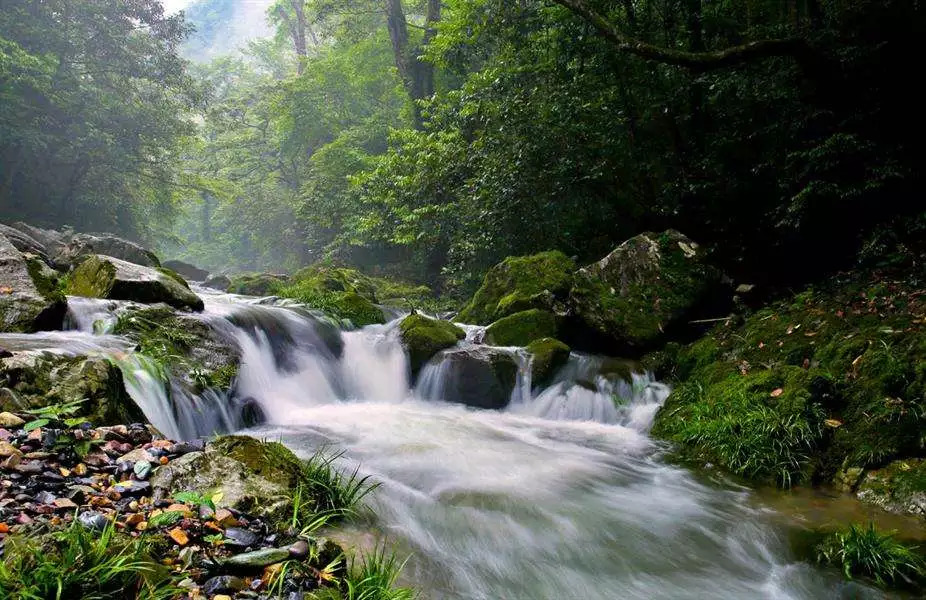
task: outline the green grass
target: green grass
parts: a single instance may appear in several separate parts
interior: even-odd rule
[[[119,600],[132,598],[142,600],[165,600],[176,596],[179,590],[172,585],[166,570],[155,562],[149,554],[150,544],[146,539],[133,539],[117,534],[112,524],[99,534],[87,531],[76,521],[67,529],[35,539],[7,539],[4,559],[0,566],[0,597],[11,600]]]
[[[340,590],[332,587],[320,589],[309,597],[315,600],[414,600],[417,596],[413,589],[396,586],[397,580],[407,561],[400,561],[393,552],[387,550],[383,545],[369,553],[363,554],[351,561],[351,565],[341,583]]]
[[[881,584],[914,583],[922,583],[926,574],[926,563],[915,547],[907,545],[895,539],[892,533],[881,533],[874,528],[872,523],[865,527],[852,525],[846,530],[836,532],[827,537],[817,548],[817,556],[819,563],[840,567],[847,578],[868,577]]]
[[[369,476],[360,476],[359,469],[344,473],[333,465],[344,453],[331,451],[323,447],[304,463],[303,472],[303,489],[297,489],[297,494],[311,500],[314,505],[311,512],[316,515],[331,513],[339,517],[355,514],[361,507],[364,498],[380,485],[370,482]]]

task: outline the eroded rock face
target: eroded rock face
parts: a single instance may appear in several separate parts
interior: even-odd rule
[[[45,245],[27,233],[18,229],[0,223],[0,233],[17,249],[21,252],[36,255],[45,262],[49,261],[48,260],[47,250]]]
[[[222,494],[216,508],[233,508],[273,519],[283,517],[291,507],[292,493],[302,478],[302,462],[289,450],[277,442],[264,442],[245,436],[227,436],[208,443],[203,451],[188,454],[157,470],[150,480],[156,496],[168,497],[179,492],[192,491],[214,497],[216,493]]]
[[[696,309],[717,293],[721,283],[721,273],[707,263],[704,250],[686,236],[673,230],[660,233],[644,233],[629,239],[601,260],[577,271],[569,299],[570,310],[580,323],[601,340],[619,348],[644,350],[652,347],[665,339],[667,331],[684,324]]]
[[[10,242],[6,236],[0,233],[0,332],[30,332],[60,328],[67,310],[65,297],[59,289],[56,274],[48,268],[40,258],[34,255],[26,255],[21,252]]]
[[[94,255],[85,259],[71,274],[68,290],[72,294],[87,297],[121,300],[129,300],[142,303],[154,303],[163,302],[176,308],[203,309],[203,301],[190,290],[185,281],[169,272],[128,262],[110,256]]]
[[[169,260],[162,263],[162,266],[171,270],[177,273],[187,280],[200,282],[206,280],[209,275],[208,271],[199,268],[192,264],[177,260]]]
[[[160,262],[154,253],[135,243],[109,234],[76,234],[52,259],[56,267],[66,270],[82,262],[84,258],[94,255],[104,255],[139,265],[150,267],[160,267]]]
[[[79,414],[97,423],[111,424],[141,421],[144,416],[125,391],[121,372],[104,357],[73,357],[42,351],[17,352],[9,357],[0,359],[0,410],[13,412],[72,402],[83,401]]]
[[[417,375],[421,368],[436,354],[440,351],[453,346],[460,340],[465,337],[465,331],[449,322],[432,319],[419,314],[413,314],[405,318],[400,324],[400,333],[402,341],[409,355],[410,365],[413,377]]]
[[[440,389],[434,389],[432,396],[448,401],[485,409],[500,409],[508,405],[517,377],[518,365],[511,353],[495,348],[479,346],[447,350],[440,354]]]

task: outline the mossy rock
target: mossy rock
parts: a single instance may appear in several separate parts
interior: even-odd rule
[[[557,333],[557,317],[548,311],[537,309],[531,309],[504,317],[493,323],[485,331],[485,341],[490,344],[500,346],[525,346],[538,339],[556,337]]]
[[[904,514],[914,514],[926,516],[926,460],[919,457],[892,462],[884,467],[866,473],[858,486],[857,495],[862,501],[875,505],[889,512]]]
[[[653,348],[666,339],[667,331],[683,328],[699,308],[719,294],[721,273],[707,262],[704,249],[674,229],[661,233],[644,233],[628,240],[603,259],[578,271],[569,297],[570,310],[596,338],[615,345],[624,351],[633,350],[640,352]]]
[[[362,327],[373,324],[381,324],[386,322],[384,313],[368,299],[356,292],[351,291],[340,293],[335,293],[328,308],[339,318],[348,320],[353,327]]]
[[[567,295],[572,284],[575,263],[560,251],[548,251],[529,256],[509,257],[488,271],[482,285],[471,300],[454,319],[458,322],[485,325],[512,314],[534,308],[554,311]]]
[[[246,436],[233,435],[221,437],[210,443],[213,450],[242,463],[253,473],[276,484],[289,488],[293,488],[301,482],[303,471],[303,464],[290,450],[280,443],[262,441]]]
[[[87,297],[121,300],[129,300],[142,303],[165,303],[176,308],[203,309],[203,302],[178,275],[167,275],[159,268],[138,265],[107,256],[90,255],[71,273],[68,283],[69,294]]]
[[[465,337],[465,331],[455,325],[446,321],[431,319],[420,314],[412,314],[405,318],[399,326],[402,341],[409,355],[410,365],[413,377],[417,375],[421,368],[436,354],[442,350],[454,346],[457,342]]]
[[[542,384],[550,380],[557,370],[567,363],[571,352],[569,346],[554,338],[547,337],[532,341],[525,349],[532,355],[531,365],[532,385]]]
[[[36,256],[29,254],[22,254],[4,235],[0,234],[0,332],[32,333],[36,331],[61,328],[67,309],[65,297],[60,290],[57,275]]]
[[[227,293],[255,296],[267,296],[275,294],[288,283],[288,278],[282,275],[268,274],[245,274],[235,276],[230,278],[229,283],[226,289]]]
[[[100,357],[71,357],[45,352],[22,352],[0,361],[0,411],[17,411],[82,401],[78,415],[97,425],[121,424],[143,421],[144,416],[126,392],[120,370],[107,359]]]
[[[293,275],[292,282],[304,289],[312,289],[319,293],[326,292],[355,292],[374,303],[378,302],[377,295],[377,286],[373,279],[355,269],[322,265],[313,265],[304,268]]]

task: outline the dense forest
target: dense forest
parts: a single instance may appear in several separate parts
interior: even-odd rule
[[[561,1],[449,0],[442,2],[279,0],[266,9],[276,35],[241,43],[240,51],[193,64],[180,57],[209,57],[219,24],[235,3],[203,0],[188,9],[201,33],[180,14],[166,15],[157,2],[35,2],[4,0],[0,14],[2,114],[0,124],[0,218],[124,234],[213,270],[286,272],[317,261],[354,265],[459,293],[472,292],[485,269],[506,256],[556,248],[583,261],[599,257],[635,232],[676,227],[715,250],[719,264],[737,278],[788,285],[863,261],[882,261],[923,238],[920,165],[923,118],[907,76],[925,25],[921,5],[898,0],[740,0],[707,4],[699,0]]]

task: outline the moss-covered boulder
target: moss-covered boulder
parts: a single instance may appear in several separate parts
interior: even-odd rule
[[[707,262],[704,249],[674,229],[660,233],[643,233],[624,242],[603,259],[577,271],[569,299],[570,308],[581,324],[604,343],[612,344],[624,351],[643,351],[653,347],[665,339],[667,331],[683,327],[699,308],[717,296],[720,289],[721,273]]]
[[[429,318],[419,314],[414,314],[404,318],[399,327],[402,342],[409,355],[410,365],[413,377],[417,375],[421,368],[436,354],[442,350],[452,347],[465,337],[465,331],[449,322]]]
[[[468,304],[460,311],[455,320],[463,323],[487,325],[499,319],[512,314],[534,308],[557,312],[562,308],[562,302],[567,296],[573,281],[574,262],[560,251],[549,251],[529,256],[510,257],[493,267],[486,275],[482,285]]]
[[[216,499],[216,507],[239,510],[274,520],[285,518],[291,509],[293,496],[303,477],[303,463],[288,449],[278,442],[264,442],[245,436],[225,436],[209,442],[203,451],[190,453],[156,470],[151,479],[155,497],[169,497],[181,492],[191,491]]]
[[[51,259],[58,269],[66,270],[83,262],[86,257],[97,255],[102,255],[115,258],[130,263],[154,268],[162,266],[156,255],[138,244],[110,234],[77,234],[72,236],[67,245],[60,249]]]
[[[386,319],[384,313],[377,305],[376,286],[373,279],[353,269],[316,265],[301,270],[294,275],[290,284],[276,290],[280,296],[293,299],[342,321],[349,327],[362,327],[367,325],[385,323]]]
[[[420,391],[428,398],[463,404],[477,408],[500,409],[508,405],[515,385],[519,366],[512,353],[500,349],[481,346],[470,346],[445,350],[438,356],[440,373],[439,381],[424,382],[426,388]]]
[[[362,327],[373,324],[381,324],[387,322],[382,310],[375,305],[372,301],[356,292],[350,291],[341,293],[336,293],[331,296],[325,308],[328,312],[349,323],[352,327]]]
[[[37,257],[21,253],[4,235],[0,234],[0,332],[30,332],[49,329],[59,329],[63,322],[67,309],[65,298],[58,285],[57,275]]]
[[[144,416],[126,392],[120,370],[104,357],[74,357],[48,352],[30,351],[14,353],[11,357],[0,359],[0,411],[16,412],[52,405],[83,401],[78,414],[99,425],[120,424],[144,421]]]
[[[569,346],[556,339],[548,337],[535,340],[525,348],[531,355],[531,372],[533,385],[547,383],[557,371],[568,362],[571,350]]]
[[[165,307],[128,308],[118,319],[113,332],[128,337],[137,344],[136,350],[154,359],[198,392],[207,389],[228,390],[237,375],[240,361],[240,349],[235,341],[195,316],[175,311]]]
[[[696,343],[671,349],[662,359],[663,370],[679,383],[657,417],[654,433],[677,442],[682,453],[720,465],[753,479],[768,479],[775,468],[793,478],[837,483],[851,490],[863,473],[896,461],[921,457],[926,423],[926,340],[922,327],[926,302],[916,284],[907,277],[892,278],[884,273],[859,273],[840,276],[735,321],[720,324]],[[778,483],[787,483],[789,478],[780,475]],[[768,462],[776,456],[783,460]]]
[[[230,278],[226,290],[229,293],[253,296],[267,296],[277,294],[281,288],[287,284],[289,279],[286,275],[262,273],[260,274],[241,274]]]
[[[192,292],[182,278],[165,270],[131,263],[110,256],[94,255],[88,257],[71,273],[68,284],[68,292],[74,295],[88,297],[127,300],[143,303],[165,303],[176,308],[203,309],[203,302],[196,294]]]
[[[556,337],[558,328],[556,316],[546,310],[536,309],[530,309],[504,317],[493,323],[486,329],[485,336],[486,343],[499,346],[526,346],[533,341],[543,338]]]
[[[926,460],[919,458],[911,458],[892,462],[882,468],[866,472],[857,489],[857,496],[863,501],[877,506],[888,512],[926,516]]]

